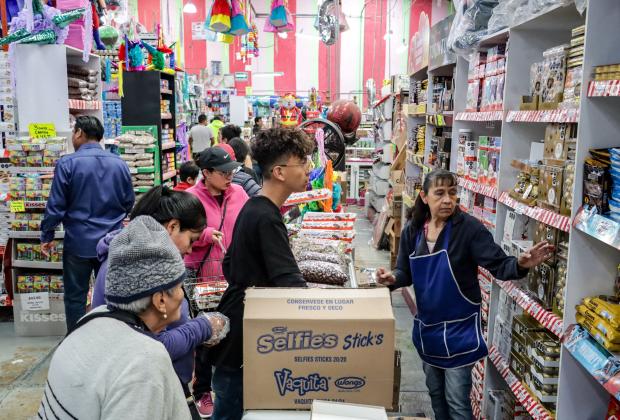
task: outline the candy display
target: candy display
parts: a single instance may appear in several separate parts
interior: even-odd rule
[[[469,62],[467,96],[465,110],[473,112],[480,111],[494,111],[503,109],[503,101],[505,78],[505,44],[500,44],[490,49],[486,52],[477,52]]]
[[[122,117],[122,110],[120,101],[103,101],[103,110],[104,138],[108,139],[112,139],[117,137],[121,135]]]
[[[303,219],[304,222],[332,221],[349,221],[354,222],[357,218],[357,213],[336,213],[314,212],[308,212],[304,214]]]
[[[41,292],[64,293],[63,275],[38,274],[34,274],[32,275],[18,275],[16,278],[16,285],[17,293],[36,293]]]
[[[42,251],[40,243],[20,242],[16,243],[16,254],[15,258],[22,261],[45,262],[62,262],[63,249],[63,245],[61,241],[54,241],[48,256],[45,256]]]
[[[608,150],[590,150],[591,157],[586,159],[584,163],[583,188],[583,204],[595,207],[598,214],[606,215],[610,213],[610,205],[609,200],[612,195],[612,191],[611,156]]]
[[[27,137],[21,137],[14,139],[7,139],[6,146],[11,164],[18,167],[53,167],[66,149],[66,139],[59,137],[44,139],[35,139]]]
[[[340,265],[322,261],[305,260],[298,263],[301,272],[305,280],[312,283],[342,285],[349,280],[348,274],[344,271]]]
[[[446,111],[451,111],[454,105],[453,102],[454,89],[453,84],[453,78],[449,76],[437,76],[433,78],[432,100],[430,107],[431,112],[440,113]]]

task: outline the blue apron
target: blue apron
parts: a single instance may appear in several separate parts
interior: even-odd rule
[[[425,240],[422,228],[418,234],[414,253],[409,256],[411,270],[416,299],[417,313],[415,317],[412,336],[413,342],[422,360],[433,366],[446,369],[467,366],[487,356],[488,352],[482,333],[480,315],[480,305],[473,302],[463,295],[454,276],[447,253],[452,224],[449,220],[445,227],[443,242],[439,251],[428,255],[419,255]]]

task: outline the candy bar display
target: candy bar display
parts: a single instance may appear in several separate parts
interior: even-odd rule
[[[433,135],[431,139],[430,152],[428,159],[428,163],[435,168],[441,168],[449,171],[450,165],[451,137],[452,133],[450,127],[439,127],[433,126]]]
[[[47,257],[42,251],[40,243],[22,242],[17,242],[15,246],[16,248],[16,252],[15,259],[21,261],[44,262],[62,262],[63,248],[63,243],[60,241],[53,241],[52,246]]]
[[[579,108],[581,86],[583,75],[584,41],[585,25],[572,29],[572,37],[568,54],[567,62],[566,77],[564,86],[563,101],[561,105],[562,108]]]
[[[117,137],[121,135],[122,117],[121,101],[103,101],[103,116],[104,134],[104,138],[108,139],[112,139]]]
[[[437,76],[433,78],[432,101],[430,105],[430,111],[436,113],[440,113],[453,110],[453,97],[454,93],[453,82],[453,78],[449,76]]]
[[[60,293],[64,293],[63,275],[37,274],[30,274],[28,275],[18,275],[16,278],[16,292],[20,294],[27,293],[38,293],[43,292]]]
[[[584,163],[583,186],[583,204],[595,208],[597,213],[603,215],[609,215],[610,211],[610,205],[609,201],[612,194],[611,154],[607,148],[602,150],[590,150],[591,157],[587,158]]]
[[[503,99],[505,79],[505,44],[493,47],[486,52],[481,52],[475,53],[473,59],[469,61],[467,96],[465,110],[473,112],[480,111],[494,111],[503,109]]]
[[[602,346],[611,351],[620,351],[620,300],[614,296],[602,296],[586,297],[577,308],[576,319],[578,323],[586,329],[595,340],[599,342]]]
[[[306,222],[332,221],[343,221],[354,222],[357,218],[357,213],[335,213],[313,212],[308,212],[304,214],[303,221]]]
[[[412,81],[410,88],[410,94],[409,96],[410,104],[417,105],[423,105],[427,103],[427,99],[428,79],[420,81]]]

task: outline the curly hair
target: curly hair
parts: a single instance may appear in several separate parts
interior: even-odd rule
[[[274,164],[283,158],[287,159],[292,156],[303,159],[312,153],[315,147],[315,143],[309,138],[305,132],[297,128],[287,128],[277,127],[258,132],[252,143],[252,156],[257,162],[263,174],[263,177],[267,179],[271,178],[271,170]]]

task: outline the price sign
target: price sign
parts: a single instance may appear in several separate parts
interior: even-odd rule
[[[245,92],[246,96],[251,96],[253,91],[252,86],[246,86],[245,88]]]
[[[50,123],[34,123],[28,125],[30,137],[35,138],[49,138],[56,137],[56,132],[54,124]]]
[[[49,310],[50,306],[49,301],[49,292],[40,292],[38,293],[26,293],[20,294],[21,303],[23,310],[33,311],[40,310]]]
[[[14,213],[21,212],[25,212],[25,204],[23,200],[19,200],[15,201],[10,201],[10,212]]]

